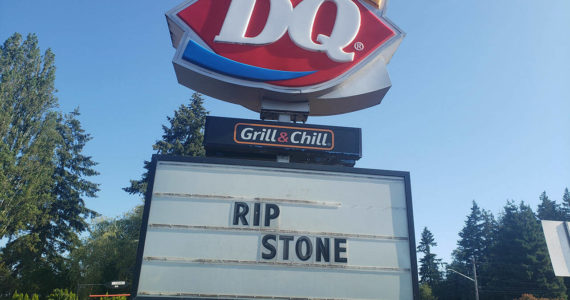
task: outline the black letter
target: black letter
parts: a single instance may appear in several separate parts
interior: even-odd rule
[[[329,248],[330,245],[329,238],[324,238],[324,244],[321,238],[317,237],[316,240],[316,261],[320,262],[321,260],[321,256],[323,257],[325,262],[329,262],[330,260],[330,252]]]
[[[346,239],[339,239],[335,238],[334,240],[335,248],[335,262],[346,263],[347,263],[347,258],[342,258],[340,257],[340,253],[346,253],[346,248],[344,247],[340,247],[340,243],[344,243],[346,247]]]
[[[312,253],[312,244],[309,238],[305,236],[302,236],[297,240],[296,245],[296,253],[299,259],[303,261],[305,261],[309,259]],[[302,251],[302,243],[305,242],[306,244],[306,252],[303,256]]]
[[[234,212],[233,225],[237,225],[239,224],[239,220],[241,220],[243,225],[248,225],[248,223],[245,217],[249,211],[249,208],[247,204],[243,202],[235,202],[234,207]]]
[[[255,226],[259,226],[260,214],[260,203],[255,203],[254,206],[254,218],[253,225]]]
[[[266,226],[270,226],[270,221],[271,219],[275,219],[279,216],[280,212],[280,210],[278,206],[274,204],[266,204],[265,209],[265,218],[264,225]]]
[[[293,236],[285,235],[280,235],[278,239],[283,241],[283,260],[288,260],[289,254],[289,242],[293,240],[294,238]]]
[[[262,258],[265,259],[273,259],[276,255],[276,250],[274,246],[268,242],[268,240],[272,240],[276,241],[276,236],[274,235],[265,235],[262,239],[262,243],[265,248],[270,251],[269,254],[263,253],[262,254]]]

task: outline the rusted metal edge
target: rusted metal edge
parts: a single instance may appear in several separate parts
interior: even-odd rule
[[[331,269],[350,271],[356,271],[363,272],[361,271],[376,272],[409,272],[412,270],[408,268],[382,267],[374,266],[358,266],[352,265],[330,264],[304,263],[291,262],[269,261],[234,260],[224,259],[197,259],[174,257],[167,257],[148,256],[144,257],[144,261],[157,261],[171,263],[205,264],[228,265],[268,266],[279,266],[295,268],[308,268]]]
[[[320,236],[326,236],[344,238],[378,240],[386,240],[409,241],[408,237],[389,236],[365,234],[355,234],[331,232],[318,232],[304,231],[288,230],[259,227],[234,227],[214,226],[167,224],[151,223],[147,226],[150,228],[163,229],[192,230],[224,231],[229,232],[252,232],[268,234],[290,234],[297,235]]]
[[[138,293],[139,295],[146,296],[152,296],[175,297],[193,298],[226,299],[277,299],[306,300],[364,300],[360,298],[326,298],[304,297],[295,297],[273,296],[249,295],[243,295],[221,294],[212,294],[190,293],[183,293],[181,292],[177,293],[155,292],[143,291]]]
[[[173,193],[163,193],[157,192],[152,194],[153,196],[162,197],[188,198],[189,199],[210,199],[230,201],[237,201],[235,200],[244,201],[266,203],[280,203],[301,205],[312,206],[320,206],[336,208],[340,207],[342,204],[339,202],[334,202],[316,201],[308,200],[286,199],[274,198],[252,197],[241,197],[222,195],[211,195],[195,194]]]

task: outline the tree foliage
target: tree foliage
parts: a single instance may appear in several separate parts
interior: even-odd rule
[[[123,281],[132,282],[134,271],[139,234],[142,221],[142,206],[138,206],[132,211],[119,218],[111,219],[100,219],[91,226],[91,234],[77,250],[71,253],[73,276],[78,278],[82,278],[82,282],[102,283],[120,280]]]
[[[566,289],[561,279],[555,277],[549,258],[541,226],[531,208],[523,203],[516,205],[512,202],[508,202],[504,209],[497,231],[497,239],[490,252],[489,263],[486,269],[486,273],[489,278],[486,288],[491,294],[486,294],[488,299],[512,299],[518,297],[524,292],[543,297],[565,297]]]
[[[433,289],[438,286],[442,279],[442,274],[439,267],[441,259],[436,258],[436,254],[432,253],[432,247],[437,246],[433,234],[425,227],[422,232],[420,242],[416,250],[424,255],[420,260],[420,267],[419,271],[420,279],[420,283],[424,283]]]
[[[549,199],[545,191],[540,195],[540,199],[541,203],[538,206],[537,215],[540,220],[554,220],[559,221],[564,220],[563,212],[560,206],[554,201]]]
[[[163,125],[162,128],[164,133],[161,140],[156,141],[153,147],[157,154],[165,154],[185,156],[205,156],[205,150],[203,146],[204,132],[206,117],[209,114],[203,106],[203,97],[199,94],[194,92],[189,104],[180,106],[174,113],[174,117],[167,117],[170,126]],[[150,165],[150,161],[145,161],[144,164],[145,171],[139,180],[131,180],[129,187],[124,188],[125,191],[131,194],[145,195],[146,190]]]
[[[496,222],[493,216],[489,211],[481,210],[475,201],[473,201],[470,215],[466,218],[465,225],[459,234],[460,238],[457,249],[453,253],[454,260],[462,265],[462,269],[471,270],[472,260],[480,264],[484,262],[488,256],[489,249],[493,242],[496,226]]]
[[[554,276],[540,223],[539,217],[564,216],[567,202],[570,197],[566,189],[562,198],[562,206],[549,199],[544,191],[540,196],[536,215],[529,206],[523,203],[517,205],[513,202],[507,202],[498,221],[493,217],[491,213],[480,208],[474,201],[470,213],[466,219],[465,225],[459,234],[458,247],[454,250],[452,263],[448,265],[444,280],[438,289],[434,289],[434,295],[442,299],[475,299],[473,282],[448,270],[452,269],[472,277],[474,277],[471,257],[475,257],[481,299],[537,299],[533,295],[542,299],[567,299],[567,290],[563,280]]]
[[[428,284],[427,283],[423,283],[419,285],[420,300],[438,300],[438,298],[434,296],[432,290]]]
[[[566,221],[570,221],[570,193],[568,189],[569,188],[566,188],[562,197],[562,211],[563,219]]]
[[[51,292],[47,298],[47,300],[77,300],[77,295],[76,295],[72,292],[66,289],[56,289]]]
[[[485,266],[488,260],[490,249],[494,242],[497,223],[494,217],[490,212],[480,208],[475,201],[473,201],[470,213],[467,217],[463,228],[459,234],[460,238],[457,243],[458,247],[453,252],[453,261],[448,267],[446,274],[446,279],[442,285],[441,289],[437,291],[441,299],[475,299],[474,286],[473,282],[448,269],[451,269],[471,277],[474,277],[473,268],[474,261],[480,273],[483,266]],[[485,277],[480,276],[479,281],[480,286],[485,284]]]
[[[136,254],[141,225],[143,206],[138,206],[131,212],[118,219],[102,219],[91,226],[91,234],[76,251],[71,252],[73,276],[88,282],[105,282],[120,280],[131,282],[135,271]],[[152,148],[160,154],[166,154],[190,156],[204,156],[205,152],[202,145],[205,120],[207,113],[203,106],[203,100],[200,94],[194,93],[189,105],[181,105],[172,117],[167,117],[170,126],[163,126],[163,135],[161,140],[156,141]],[[144,194],[147,185],[149,162],[144,162],[146,170],[141,179],[131,181],[131,186],[124,189],[130,194]]]
[[[39,300],[39,295],[37,294],[32,294],[31,298],[28,294],[20,293],[16,292],[14,292],[11,298],[13,300]]]
[[[45,295],[55,287],[65,286],[69,282],[67,254],[79,244],[78,234],[87,229],[87,219],[94,216],[95,212],[86,208],[84,198],[96,196],[99,186],[87,179],[98,174],[93,168],[95,164],[90,157],[83,154],[84,147],[91,138],[81,127],[78,110],[65,115],[55,110],[57,106],[54,84],[55,76],[54,55],[49,49],[41,56],[36,35],[29,35],[24,41],[21,35],[15,33],[0,48],[0,233],[0,238],[6,238],[7,242],[0,254],[2,261],[0,272],[5,277],[1,278],[0,286],[10,284],[10,291],[17,289]]]
[[[51,175],[55,169],[52,163],[53,156],[50,152],[55,146],[57,115],[53,110],[57,104],[54,85],[55,76],[54,55],[49,49],[41,56],[37,39],[33,34],[23,40],[21,35],[14,33],[0,48],[0,212],[0,238],[11,238],[21,230],[25,230],[28,224],[35,221],[45,204],[49,203],[49,197],[52,186]]]

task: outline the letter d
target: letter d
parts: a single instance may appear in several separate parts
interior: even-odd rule
[[[239,44],[245,44],[260,45],[273,43],[281,38],[287,31],[288,23],[292,16],[293,11],[293,7],[290,0],[270,0],[270,10],[268,18],[264,28],[258,36],[254,37],[245,37],[246,32],[255,6],[256,0],[232,0],[231,4],[220,32],[214,39],[215,42],[219,42]]]

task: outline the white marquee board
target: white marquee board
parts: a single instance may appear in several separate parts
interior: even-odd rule
[[[138,299],[158,298],[317,299],[414,299],[417,295],[417,271],[408,173],[337,167],[315,167],[287,164],[206,159],[184,159],[156,156],[155,161],[154,181],[146,202],[138,261],[138,272],[134,287]]]

